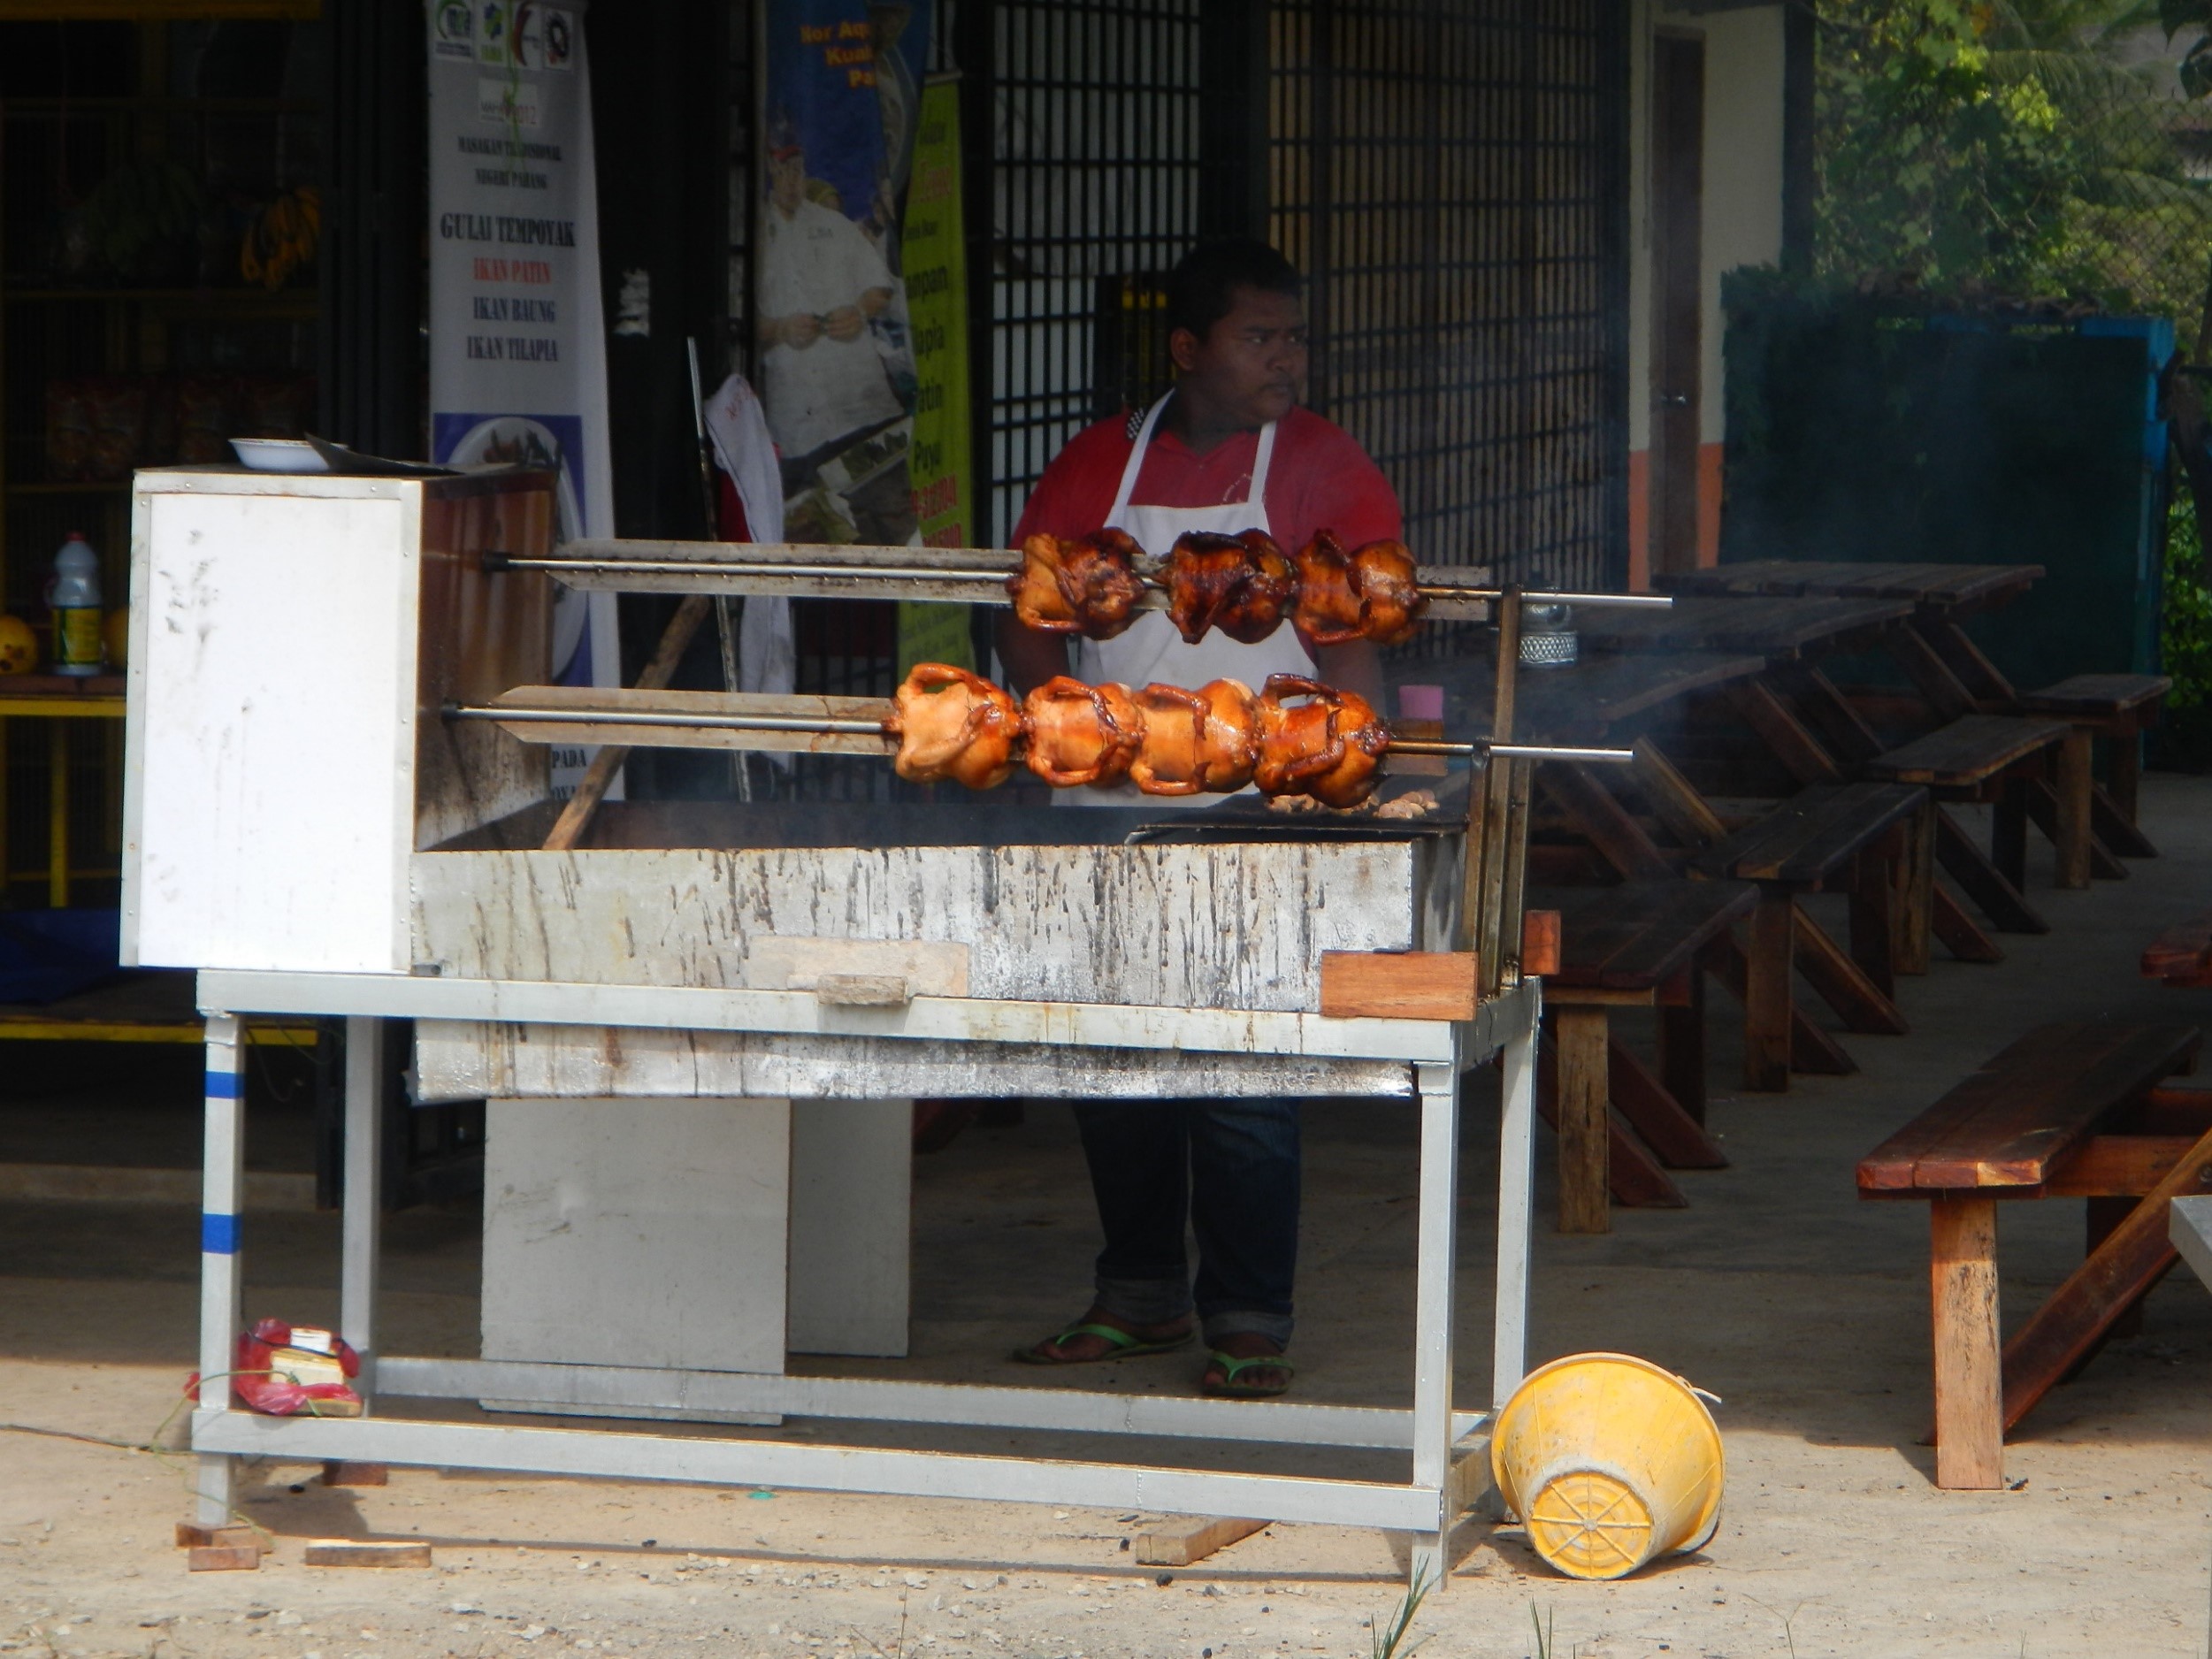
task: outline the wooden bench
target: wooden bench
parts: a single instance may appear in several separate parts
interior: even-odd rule
[[[2088,764],[2087,745],[2100,738],[2107,744],[2107,783],[2092,785],[2092,835],[2117,856],[2156,857],[2156,850],[2138,827],[2138,809],[2142,733],[2155,723],[2172,682],[2164,676],[2084,673],[2021,697],[2022,707],[2029,713],[2070,722],[2084,750],[2076,764]]]
[[[1532,890],[1527,904],[1561,914],[1561,959],[1558,971],[1543,978],[1548,1042],[1540,1104],[1559,1135],[1559,1230],[1568,1233],[1603,1234],[1610,1229],[1609,1197],[1628,1207],[1679,1207],[1685,1203],[1666,1169],[1726,1167],[1728,1160],[1703,1127],[1705,1107],[1703,952],[1757,904],[1757,890],[1747,883],[1671,879],[1631,881],[1617,886]],[[1658,1010],[1660,1055],[1656,1074],[1610,1031],[1611,1008],[1646,1005]]]
[[[1937,811],[1935,857],[2001,931],[2046,933],[2049,927],[2024,897],[2025,834],[2031,804],[2029,784],[2048,772],[2052,754],[2066,746],[2073,729],[2064,722],[2015,715],[1971,714],[1864,762],[1861,769],[1869,776],[1925,785],[1939,801],[1990,801],[1994,807],[1992,847],[1986,854],[1948,813]],[[2060,886],[2087,886],[2089,778],[2085,766],[2076,768],[2062,753],[2055,784],[2058,804],[2055,822],[2044,826],[2058,848],[2058,879]]]
[[[1896,940],[1905,915],[1899,890],[1914,877],[1909,828],[1928,804],[1925,789],[1902,784],[1857,783],[1814,786],[1696,855],[1693,867],[1712,875],[1756,883],[1760,896],[1752,920],[1745,1005],[1744,1086],[1753,1090],[1787,1089],[1794,1005],[1793,967],[1802,970],[1853,1031],[1902,1036],[1909,1028],[1894,999]],[[1850,893],[1849,952],[1840,950],[1798,907],[1802,895],[1837,887]]]
[[[2175,1259],[2166,1236],[2166,1201],[2212,1185],[2212,1090],[2160,1089],[2159,1083],[2192,1063],[2202,1039],[2194,1025],[2048,1024],[2021,1037],[1860,1162],[1856,1181],[1863,1198],[1916,1198],[1930,1202],[1937,1482],[1944,1487],[1993,1487],[2002,1484],[2002,1434],[2081,1363]],[[2083,1196],[2093,1206],[2093,1247],[2086,1259],[2000,1351],[1996,1263],[1996,1200]]]

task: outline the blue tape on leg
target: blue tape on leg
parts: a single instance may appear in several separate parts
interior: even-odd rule
[[[202,1219],[202,1248],[203,1252],[227,1255],[238,1253],[241,1232],[241,1217],[235,1214],[221,1214],[203,1212]]]
[[[235,1099],[241,1097],[242,1090],[242,1078],[239,1073],[209,1069],[204,1074],[205,1083],[204,1095],[208,1098]]]

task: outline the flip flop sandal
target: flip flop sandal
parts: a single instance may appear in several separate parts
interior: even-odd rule
[[[1125,1331],[1098,1324],[1083,1324],[1073,1326],[1042,1342],[1014,1350],[1011,1357],[1017,1363],[1049,1366],[1098,1363],[1169,1352],[1186,1347],[1194,1340],[1195,1333],[1188,1330],[1172,1338],[1147,1341]],[[1070,1339],[1084,1335],[1094,1336],[1109,1343],[1108,1352],[1086,1358],[1054,1357],[1040,1349],[1063,1347]]]
[[[1215,1349],[1209,1354],[1210,1366],[1219,1366],[1224,1374],[1219,1385],[1201,1381],[1202,1391],[1209,1396],[1236,1399],[1261,1399],[1279,1396],[1288,1392],[1297,1367],[1284,1355],[1262,1355],[1238,1358]],[[1278,1386],[1237,1385],[1237,1378],[1247,1370],[1275,1370],[1283,1373],[1283,1380]]]

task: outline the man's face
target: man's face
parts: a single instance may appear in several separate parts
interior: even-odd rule
[[[1187,330],[1176,332],[1169,344],[1186,389],[1241,425],[1255,428],[1282,418],[1304,395],[1308,367],[1307,332],[1303,301],[1296,296],[1246,287],[1234,288],[1230,310],[1213,325],[1203,340]]]
[[[772,202],[787,218],[794,213],[803,199],[806,179],[804,153],[795,152],[772,159],[770,163],[770,190]]]

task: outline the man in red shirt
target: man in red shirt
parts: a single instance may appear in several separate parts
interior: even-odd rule
[[[1167,310],[1175,388],[1152,409],[1098,424],[1076,436],[1045,471],[1013,536],[1015,545],[1034,532],[1075,538],[1110,526],[1125,530],[1149,552],[1163,554],[1186,531],[1263,529],[1292,553],[1326,528],[1347,547],[1401,537],[1401,508],[1388,481],[1350,435],[1299,405],[1307,373],[1307,337],[1300,281],[1288,261],[1263,242],[1202,244],[1170,277]],[[1078,1105],[1075,1110],[1105,1235],[1092,1304],[1075,1325],[1014,1356],[1035,1365],[1078,1364],[1180,1349],[1201,1326],[1209,1355],[1204,1391],[1229,1397],[1267,1397],[1287,1390],[1299,1203],[1299,1101],[1220,1098]],[[1084,681],[1197,687],[1216,677],[1237,678],[1258,690],[1271,672],[1309,674],[1383,703],[1377,655],[1364,641],[1308,653],[1290,625],[1253,645],[1213,634],[1187,645],[1161,612],[1150,611],[1113,641],[1077,640],[1072,666],[1064,637],[1029,631],[1008,614],[999,632],[999,656],[1019,692],[1069,671]],[[1183,1247],[1186,1220],[1199,1244],[1195,1296]]]

